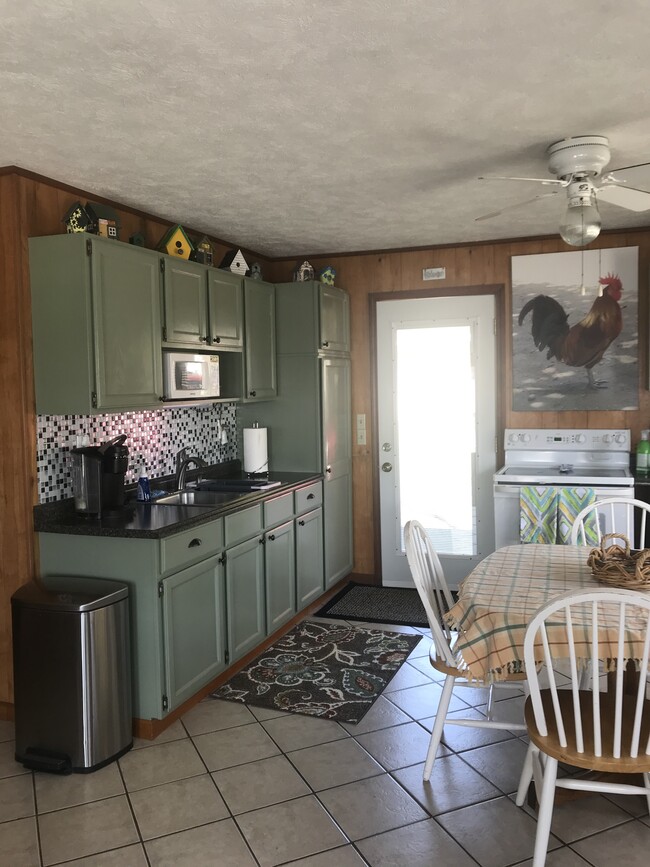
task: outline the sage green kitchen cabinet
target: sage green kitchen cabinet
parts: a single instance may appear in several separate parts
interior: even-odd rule
[[[113,240],[79,233],[29,239],[36,411],[40,414],[86,414],[158,407],[163,396],[160,318],[161,275],[159,254]]]
[[[214,347],[220,350],[241,350],[243,346],[243,293],[242,278],[237,275],[201,264],[162,255],[164,286],[164,310],[163,343],[170,348],[193,349],[200,352]]]
[[[276,362],[276,336],[275,289],[274,285],[250,278],[244,278],[244,300],[245,344],[243,400],[247,402],[265,400],[276,397],[277,389]]]
[[[317,281],[300,282],[276,284],[276,305],[278,354],[303,354],[315,352],[338,353],[349,353],[350,345],[349,298],[348,293],[337,287],[324,284]]]
[[[165,709],[171,711],[195,694],[199,689],[226,668],[225,600],[224,593],[224,569],[221,556],[215,556],[167,577],[161,582],[164,658],[167,705]]]
[[[346,292],[334,286],[318,283],[319,302],[320,344],[320,349],[330,352],[337,352],[350,353],[349,297]]]
[[[226,568],[227,621],[229,662],[232,663],[256,647],[266,636],[264,554],[263,537],[259,535],[238,544],[226,550]]]
[[[268,634],[272,633],[293,617],[296,612],[296,563],[294,521],[290,520],[266,532],[264,537],[265,559],[266,621]]]
[[[320,596],[324,590],[323,533],[322,508],[317,508],[297,518],[295,522],[296,528],[295,538],[296,544],[296,579],[297,609],[301,610]]]

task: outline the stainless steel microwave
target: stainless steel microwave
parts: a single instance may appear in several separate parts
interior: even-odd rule
[[[175,400],[182,399],[187,400],[216,398],[220,396],[219,359],[218,355],[163,350],[164,395],[166,400]]]

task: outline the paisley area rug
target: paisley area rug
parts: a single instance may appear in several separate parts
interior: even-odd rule
[[[223,699],[354,724],[359,722],[403,664],[422,636],[375,629],[365,629],[342,624],[318,623],[307,620],[300,623],[212,694],[213,698]]]

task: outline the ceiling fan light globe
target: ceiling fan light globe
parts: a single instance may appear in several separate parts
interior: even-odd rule
[[[599,236],[601,229],[601,219],[596,204],[591,205],[569,206],[559,229],[560,236],[569,246],[584,246],[590,243]]]

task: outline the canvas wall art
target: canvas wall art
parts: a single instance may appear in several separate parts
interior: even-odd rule
[[[638,408],[638,246],[607,249],[512,257],[513,411],[612,410],[632,410]]]

